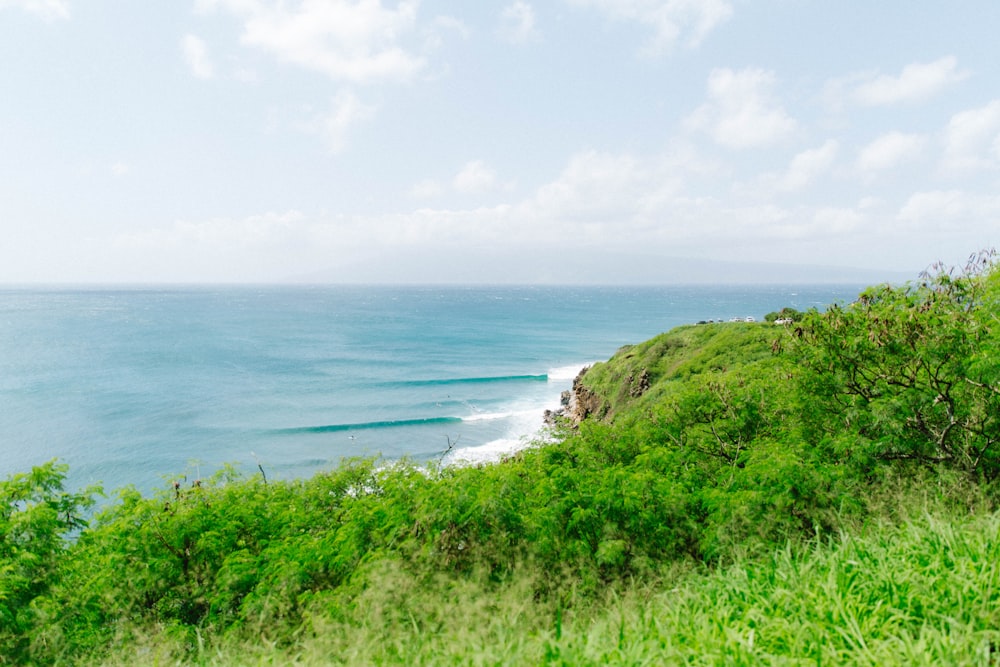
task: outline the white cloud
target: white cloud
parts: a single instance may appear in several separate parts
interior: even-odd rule
[[[910,196],[907,201],[901,208],[897,217],[904,221],[925,221],[934,220],[939,221],[943,219],[956,217],[968,208],[965,200],[966,194],[958,190],[934,191],[916,193]]]
[[[409,192],[410,196],[419,199],[431,199],[445,194],[446,190],[439,182],[432,179],[426,179],[417,183],[411,187]]]
[[[707,221],[696,222],[685,213],[705,205],[695,194],[695,182],[712,168],[684,146],[675,145],[661,155],[641,156],[628,153],[610,153],[588,150],[572,156],[567,165],[555,179],[537,189],[534,195],[518,205],[518,219],[530,221],[531,234],[573,242],[616,244],[621,242],[642,244],[654,239],[675,239],[705,233]]]
[[[472,33],[469,27],[462,21],[452,16],[442,15],[437,17],[421,30],[421,37],[422,53],[428,53],[440,49],[446,44],[446,35],[453,35],[463,40],[468,40]],[[428,75],[432,78],[439,75],[435,73]]]
[[[830,170],[839,153],[839,143],[831,138],[819,147],[802,151],[794,155],[785,171],[766,173],[747,183],[740,182],[733,186],[733,193],[742,196],[749,196],[756,199],[769,198],[778,193],[790,193],[804,189]]]
[[[826,244],[849,246],[861,229],[877,230],[878,202],[863,200],[856,206],[817,205],[782,205],[772,200],[762,202],[699,193],[707,182],[710,188],[719,176],[715,166],[684,147],[672,146],[658,155],[644,156],[587,151],[573,156],[560,175],[512,210],[511,220],[526,224],[526,233],[537,243],[557,243],[567,251],[584,247],[628,248],[676,256],[706,256],[717,260],[789,262],[820,261],[826,256]],[[798,153],[782,177],[780,185],[797,186],[830,170],[840,148],[832,139],[816,148]],[[803,255],[803,249],[817,248]]]
[[[233,75],[235,79],[241,82],[250,84],[259,82],[259,78],[256,71],[251,68],[240,66],[234,71]]]
[[[444,239],[465,238],[477,244],[526,244],[539,248],[554,244],[562,248],[583,244],[629,242],[633,239],[640,243],[655,238],[676,238],[690,235],[692,227],[677,222],[688,219],[678,211],[698,205],[684,202],[682,185],[685,177],[693,178],[706,168],[681,147],[673,147],[669,156],[641,157],[629,154],[614,154],[588,150],[573,156],[559,175],[526,198],[511,204],[471,210],[445,210],[421,211],[401,217],[401,228],[413,230],[407,242],[420,243]],[[499,182],[493,170],[479,161],[468,162],[450,184],[453,190],[511,189]],[[410,194],[432,196],[443,194],[445,190],[437,181],[423,181],[413,188]]]
[[[470,160],[445,184],[435,179],[425,179],[412,186],[409,191],[410,196],[419,199],[429,199],[438,197],[451,193],[456,193],[462,195],[476,195],[502,191],[511,191],[514,187],[514,183],[501,183],[495,170],[482,160]]]
[[[627,221],[633,217],[639,197],[647,188],[647,168],[640,159],[627,154],[621,155],[602,153],[591,150],[573,156],[566,167],[556,180],[539,188],[530,207],[539,218],[554,221],[577,221],[600,222],[612,220]]]
[[[773,97],[772,92],[776,79],[772,72],[754,68],[747,68],[742,70],[716,69],[711,72],[708,82],[708,101],[687,118],[686,124],[691,129],[706,132],[719,144],[728,148],[741,149],[765,146],[784,139],[797,129],[797,123]]]
[[[121,235],[118,240],[121,244],[136,248],[145,247],[171,247],[188,244],[207,244],[220,245],[233,244],[245,246],[266,245],[273,243],[304,219],[303,214],[295,210],[280,214],[271,212],[238,220],[227,218],[217,218],[201,222],[182,220],[177,221],[167,228],[156,228],[145,232]]]
[[[796,262],[796,256],[783,256],[781,248],[795,247],[787,244],[842,238],[851,234],[866,220],[864,214],[853,208],[841,207],[819,207],[814,209],[806,207],[788,208],[770,204],[755,206],[731,206],[714,211],[710,209],[703,210],[702,215],[714,217],[718,220],[714,234],[718,235],[717,244],[732,249],[757,247],[757,253],[770,246],[776,253],[766,256],[768,261]],[[759,258],[749,254],[744,259],[752,257]]]
[[[947,169],[960,170],[994,168],[1000,165],[1000,100],[994,100],[985,106],[957,113],[952,116],[944,132],[944,164]]]
[[[968,72],[957,70],[957,59],[953,56],[948,56],[929,63],[915,63],[905,66],[898,77],[882,75],[860,84],[854,91],[854,98],[860,104],[867,106],[885,105],[906,102],[919,101],[933,96],[947,87],[968,77]]]
[[[472,32],[464,22],[452,16],[443,15],[435,17],[432,23],[435,30],[433,34],[439,40],[438,35],[446,31],[456,34],[463,39],[468,39]]]
[[[657,54],[672,48],[679,40],[691,47],[697,47],[711,31],[731,17],[733,13],[732,4],[726,0],[568,0],[573,5],[596,8],[615,20],[637,21],[653,29],[655,36],[646,46],[646,53]]]
[[[117,161],[110,166],[111,173],[117,177],[125,176],[131,172],[131,166],[127,163],[123,161]]]
[[[467,163],[453,179],[453,187],[457,192],[465,194],[474,194],[486,192],[495,188],[497,184],[497,176],[494,170],[480,160],[475,160]]]
[[[804,151],[795,156],[781,181],[781,190],[798,190],[812,183],[816,178],[829,169],[837,157],[838,143],[831,139],[819,147]]]
[[[0,9],[7,7],[12,7],[19,8],[29,13],[36,15],[45,20],[68,19],[70,18],[69,2],[65,0],[0,0]]]
[[[188,65],[195,76],[202,79],[208,79],[213,77],[214,73],[214,67],[208,55],[207,48],[204,41],[195,35],[188,34],[183,37],[181,44],[182,51],[185,61]]]
[[[281,61],[323,73],[335,80],[365,83],[389,79],[406,80],[425,67],[424,59],[404,49],[400,41],[415,28],[418,1],[414,0],[401,1],[395,9],[382,8],[381,0],[363,0],[359,2],[344,0],[303,0],[291,3],[260,0],[198,0],[197,7],[204,12],[220,7],[243,20],[242,42],[271,54]]]
[[[175,279],[177,266],[184,266],[188,280],[214,282],[246,279],[255,275],[274,280],[289,272],[290,261],[310,261],[315,234],[310,230],[310,221],[301,213],[295,210],[282,213],[267,213],[242,219],[218,218],[202,221],[180,220],[168,226],[114,236],[105,245],[109,262],[116,264],[118,271],[133,279],[148,281]]]
[[[501,20],[501,26],[498,32],[504,40],[517,44],[527,42],[537,37],[535,12],[531,5],[521,0],[517,0],[503,9],[500,16]]]
[[[182,221],[161,229],[120,237],[107,245],[117,264],[148,281],[168,276],[182,262],[189,280],[278,279],[313,272],[339,280],[413,280],[420,276],[454,280],[460,268],[465,279],[504,276],[511,279],[530,274],[505,272],[529,247],[534,256],[560,257],[560,267],[572,269],[575,254],[600,251],[603,258],[619,253],[643,253],[652,258],[650,277],[655,277],[656,256],[702,256],[715,260],[797,262],[822,260],[834,246],[843,253],[858,249],[858,234],[865,233],[864,252],[877,257],[892,249],[894,225],[906,217],[923,219],[948,208],[948,194],[924,193],[894,220],[877,201],[863,200],[856,206],[782,206],[773,202],[742,204],[738,201],[696,195],[702,178],[714,176],[710,166],[684,146],[672,146],[660,154],[647,156],[586,151],[573,156],[559,175],[519,202],[470,209],[428,208],[376,216],[306,215],[293,211],[237,219],[223,218],[198,222]],[[800,153],[791,161],[787,174],[818,174],[828,168],[838,149],[833,141]],[[496,183],[492,170],[475,160],[460,170],[470,183]],[[957,211],[1000,212],[1000,198],[964,203]],[[631,268],[612,263],[590,277],[603,280]],[[419,185],[434,195],[440,185],[429,180]],[[475,265],[490,256],[500,263],[492,267]],[[459,260],[471,256],[467,267]],[[912,259],[893,257],[901,263]]]
[[[320,133],[326,141],[331,151],[335,153],[342,151],[346,144],[347,137],[351,129],[359,123],[369,120],[373,117],[376,111],[375,107],[365,105],[352,91],[340,91],[331,102],[331,111],[320,120],[318,124]]]
[[[906,224],[908,230],[946,231],[971,233],[980,238],[995,238],[1000,229],[1000,196],[976,193],[953,189],[925,191],[914,193],[899,210],[897,217],[899,221]]]
[[[179,220],[170,225],[133,234],[120,235],[101,245],[110,264],[132,280],[155,281],[172,279],[178,265],[184,266],[186,280],[209,282],[283,280],[331,274],[343,282],[360,279],[364,282],[411,279],[433,265],[448,268],[449,261],[464,256],[471,246],[501,247],[513,233],[506,207],[469,210],[444,210],[422,209],[404,213],[369,216],[326,215],[306,214],[295,210],[268,213],[241,218],[217,218],[206,220]]]
[[[894,131],[879,137],[860,150],[857,166],[860,171],[868,175],[893,168],[903,163],[917,159],[922,153],[927,142],[926,136],[912,134],[906,134]]]
[[[819,147],[798,153],[792,160],[786,172],[782,175],[777,184],[779,190],[786,191],[799,190],[813,182],[816,178],[828,170],[836,158],[839,148],[838,142],[834,140],[829,140]]]
[[[933,97],[949,87],[969,77],[969,72],[958,69],[957,59],[953,56],[947,56],[928,63],[913,63],[905,66],[897,77],[881,74],[876,71],[857,72],[827,83],[825,94],[827,101],[832,107],[839,109],[848,104],[863,106],[884,106],[896,104],[917,102]]]
[[[809,235],[841,235],[850,233],[856,230],[865,222],[866,218],[864,214],[853,208],[822,207],[815,211],[813,218],[813,228],[808,231]]]

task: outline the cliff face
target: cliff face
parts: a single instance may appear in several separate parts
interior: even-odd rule
[[[568,421],[574,427],[588,417],[602,419],[607,413],[609,405],[599,395],[584,385],[583,378],[591,367],[589,366],[582,369],[573,382],[572,389],[563,392],[561,399],[561,408],[556,411],[546,411],[545,419],[547,423],[554,424],[558,420]]]
[[[600,419],[606,415],[608,407],[604,400],[592,390],[584,385],[583,379],[590,367],[586,367],[578,374],[573,383],[565,415],[575,426],[588,417]]]

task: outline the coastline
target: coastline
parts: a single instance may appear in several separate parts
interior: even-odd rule
[[[548,374],[549,382],[560,384],[572,378],[571,387],[562,390],[540,410],[534,408],[514,413],[512,417],[520,417],[515,426],[507,436],[495,439],[480,445],[450,449],[442,459],[443,465],[479,465],[500,462],[505,458],[532,446],[537,443],[546,441],[546,431],[555,425],[559,419],[573,414],[577,403],[576,395],[582,377],[595,362],[589,362],[582,365],[577,364],[552,369]]]

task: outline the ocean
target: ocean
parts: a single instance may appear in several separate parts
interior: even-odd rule
[[[229,463],[251,475],[261,466],[270,479],[307,476],[355,456],[453,463],[489,461],[521,447],[540,431],[544,409],[558,408],[560,396],[583,366],[609,358],[623,345],[641,342],[674,326],[705,320],[764,315],[787,305],[800,310],[853,300],[863,285],[781,286],[545,287],[230,286],[149,288],[0,288],[0,479],[55,458],[70,465],[69,487],[101,482],[108,492],[131,484],[147,494],[174,476],[205,477]]]

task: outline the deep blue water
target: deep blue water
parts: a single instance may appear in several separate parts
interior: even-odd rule
[[[109,491],[131,483],[148,492],[170,475],[206,476],[224,463],[239,463],[245,471],[255,471],[258,461],[273,478],[307,475],[355,455],[436,459],[453,443],[452,457],[488,458],[516,446],[540,427],[543,410],[558,406],[559,396],[583,365],[610,357],[621,345],[640,342],[675,326],[700,320],[763,315],[784,306],[805,309],[853,299],[862,286],[799,286],[760,287],[222,287],[106,289],[0,289],[0,478],[57,457],[70,465],[71,486],[101,481]]]

